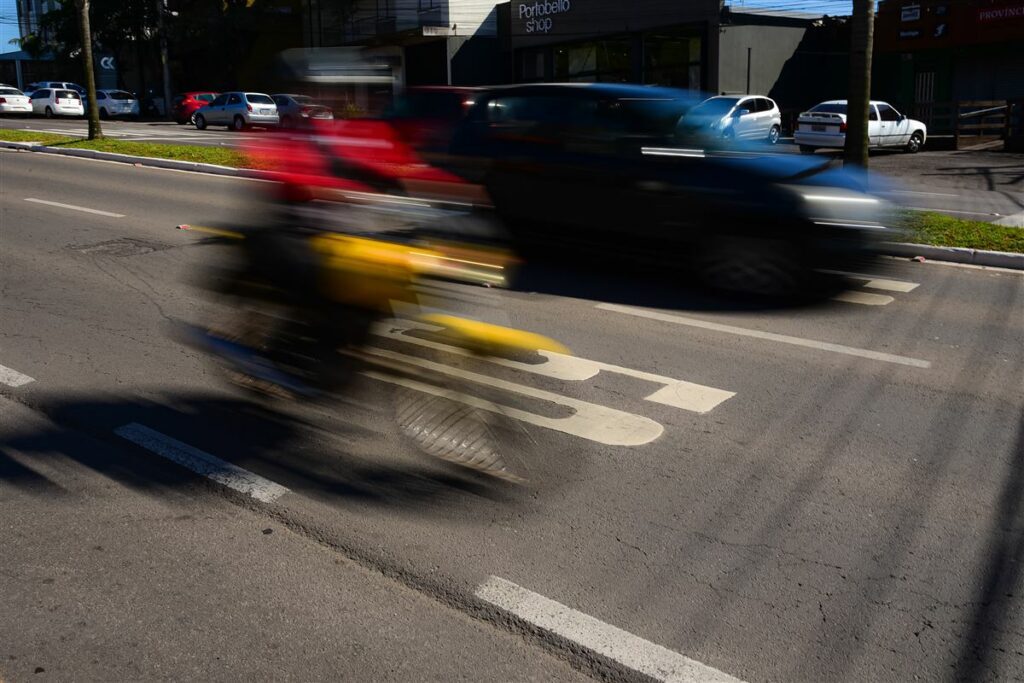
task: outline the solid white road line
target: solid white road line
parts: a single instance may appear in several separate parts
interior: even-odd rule
[[[994,212],[985,212],[973,211],[955,210],[943,208],[925,207],[904,207],[911,210],[928,212],[947,213],[970,215],[995,216],[1001,216],[1002,214]]]
[[[12,387],[18,387],[33,382],[33,378],[23,374],[5,366],[0,365],[0,383]]]
[[[662,388],[643,398],[649,401],[701,414],[709,412],[723,402],[735,396],[733,392],[594,360],[545,351],[537,351],[546,361],[542,363],[527,363],[494,357],[479,357],[490,363],[564,381],[584,381],[592,378],[602,371],[615,373],[663,385]],[[461,356],[478,356],[465,349],[404,334],[411,329],[439,331],[439,327],[413,321],[393,319],[381,323],[374,332],[380,336]]]
[[[99,215],[116,218],[120,218],[126,216],[123,214],[115,213],[73,205],[34,198],[24,198],[26,202],[41,204],[66,209],[89,213]]]
[[[878,306],[887,305],[895,300],[892,296],[882,295],[865,292],[851,290],[842,292],[832,297],[833,300],[842,302]]]
[[[657,680],[675,683],[739,683],[739,679],[552,600],[499,577],[491,576],[475,589],[476,597],[543,629],[579,645],[597,654]]]
[[[267,503],[272,502],[289,492],[287,488],[228,462],[172,438],[138,423],[131,423],[114,430],[117,435],[156,454],[168,459],[227,487]]]
[[[958,197],[961,195],[949,193],[942,193],[918,191],[902,190],[895,190],[888,193],[891,194],[905,194],[910,195],[933,196]]]
[[[615,304],[602,303],[595,306],[600,309],[676,324],[798,346],[869,359],[921,368],[931,368],[931,361],[924,360],[831,343],[723,324],[681,316],[668,314]]]

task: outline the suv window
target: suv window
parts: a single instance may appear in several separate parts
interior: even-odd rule
[[[227,102],[228,105],[240,104],[241,100],[240,96],[236,94],[231,94]]]
[[[878,108],[880,115],[881,121],[890,121],[894,122],[899,121],[899,113],[888,104],[879,104]]]
[[[223,106],[227,101],[228,95],[224,94],[217,97],[210,103],[210,106]]]

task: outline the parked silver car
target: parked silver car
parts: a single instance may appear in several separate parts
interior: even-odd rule
[[[236,91],[219,94],[210,104],[199,109],[195,114],[195,125],[200,131],[210,125],[226,125],[229,129],[239,131],[249,126],[261,126],[276,127],[279,123],[279,117],[276,105],[269,95],[253,92]]]
[[[306,125],[312,120],[333,120],[333,112],[326,106],[318,104],[309,96],[292,94],[273,94],[272,98],[277,106],[281,126],[287,128],[293,128]]]
[[[768,97],[746,95],[744,96],[717,96],[709,98],[687,112],[680,120],[677,129],[678,134],[686,138],[708,136],[730,140],[763,141],[773,144],[778,142],[781,132],[781,113],[776,103]]]
[[[110,89],[96,90],[96,96],[100,119],[106,119],[119,116],[134,117],[139,116],[139,102],[133,94],[124,90]]]

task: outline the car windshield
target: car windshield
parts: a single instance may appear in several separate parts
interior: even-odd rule
[[[22,95],[22,92],[14,88],[0,88],[0,95]]]
[[[809,111],[812,113],[826,113],[847,114],[847,105],[844,103],[823,103],[816,106]]]
[[[725,116],[737,103],[740,98],[716,97],[705,101],[690,110],[689,116]]]
[[[267,95],[250,93],[246,93],[246,98],[249,103],[256,104],[274,104],[273,100]]]
[[[108,91],[107,94],[110,98],[117,100],[129,100],[134,99],[131,93],[124,91]]]
[[[68,90],[60,90],[56,92],[56,97],[59,99],[70,99],[77,100],[81,98],[78,93],[74,91]]]

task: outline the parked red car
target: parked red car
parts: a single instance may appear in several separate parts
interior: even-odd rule
[[[219,94],[215,92],[205,91],[194,91],[176,95],[173,100],[172,105],[172,116],[175,122],[179,124],[194,123],[194,114],[200,108],[209,104]]]

